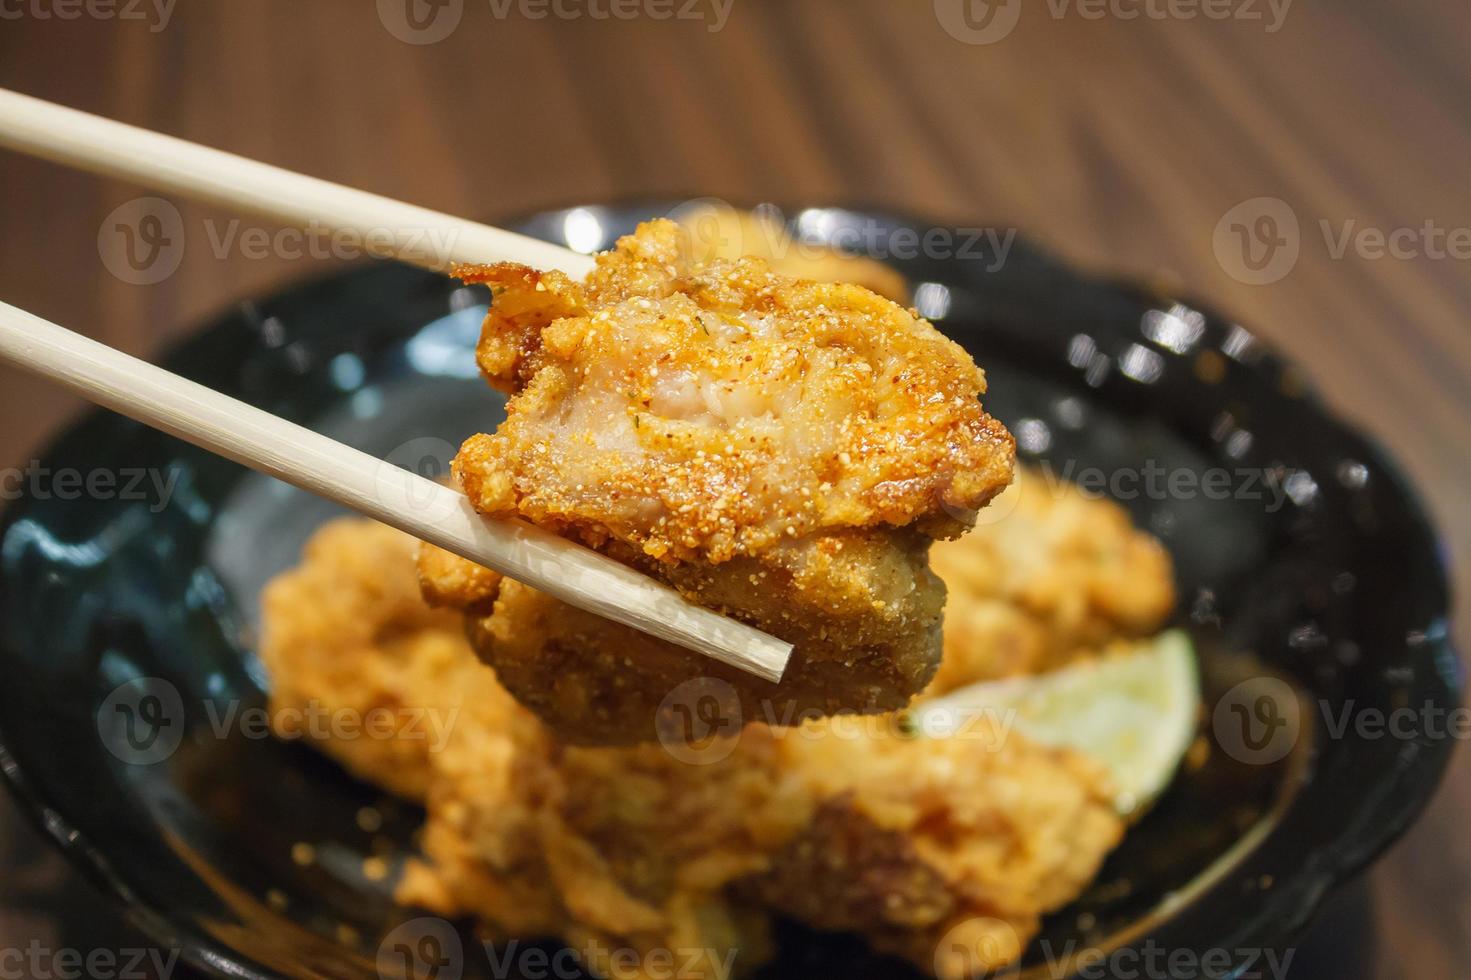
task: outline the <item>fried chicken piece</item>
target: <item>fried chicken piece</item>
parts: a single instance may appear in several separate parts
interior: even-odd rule
[[[507,585],[489,617],[471,608],[476,647],[514,694],[566,737],[591,744],[625,744],[652,738],[655,706],[681,681],[713,672],[737,688],[747,705],[802,712],[879,712],[901,707],[928,682],[937,664],[943,587],[927,568],[929,542],[964,531],[977,511],[1009,483],[1015,452],[1010,435],[980,407],[985,378],[964,350],[909,312],[860,287],[787,279],[753,258],[696,265],[681,251],[679,230],[666,220],[645,225],[600,260],[584,286],[559,275],[504,265],[462,271],[496,290],[476,358],[491,383],[511,393],[507,419],[494,434],[471,437],[455,459],[455,476],[478,510],[493,517],[527,519],[667,581],[689,598],[797,643],[786,678],[779,686],[711,666],[685,651],[607,624],[593,625],[560,605]],[[427,565],[421,571],[431,595],[456,593]]]
[[[322,527],[305,546],[302,564],[271,581],[264,594],[262,658],[270,672],[272,725],[281,738],[317,737],[312,744],[356,775],[427,808],[422,847],[433,863],[410,863],[397,891],[401,901],[452,917],[473,914],[491,939],[561,937],[592,952],[600,938],[607,949],[750,949],[752,960],[767,944],[767,915],[757,908],[727,902],[718,889],[701,893],[698,901],[675,894],[656,925],[648,926],[647,907],[607,886],[600,892],[588,891],[598,880],[599,853],[580,843],[561,813],[573,814],[576,798],[557,769],[559,750],[539,719],[517,703],[467,645],[462,616],[427,607],[414,576],[414,539],[394,529],[361,519],[342,519]],[[350,737],[282,722],[309,709],[331,716],[367,719],[379,711],[401,723],[380,737]],[[466,602],[493,591],[499,576],[455,559],[443,578]],[[654,789],[630,770],[624,791]],[[696,821],[695,799],[683,800],[685,820]]]
[[[424,605],[412,563],[417,541],[402,533],[371,521],[344,519],[325,525],[306,545],[301,564],[270,582],[263,595],[263,631],[260,656],[271,678],[269,710],[277,736],[289,739],[304,737],[299,718],[344,708],[363,721],[376,717],[391,719],[394,736],[333,739],[319,746],[355,775],[412,800],[423,800],[433,776],[428,756],[464,708],[463,692],[486,672],[465,661],[459,617]]]
[[[946,980],[982,976],[1016,959],[1040,927],[1040,917],[1072,901],[1096,875],[1105,857],[1121,840],[1125,826],[1112,807],[1108,778],[1101,766],[1075,752],[1038,746],[1010,730],[1001,720],[979,717],[949,738],[907,737],[898,726],[873,727],[871,719],[830,718],[778,735],[777,769],[787,779],[799,780],[810,801],[803,829],[775,852],[769,873],[751,882],[751,893],[766,905],[819,929],[861,932],[875,949],[899,955]]]
[[[475,657],[458,635],[461,662],[477,675],[476,687],[465,695],[481,697],[477,710],[458,726],[445,749],[431,758],[431,785],[424,803],[429,815],[421,834],[421,848],[435,863],[409,862],[396,896],[402,904],[429,909],[451,919],[473,909],[479,932],[491,940],[555,937],[564,934],[568,922],[564,904],[546,863],[539,829],[547,799],[556,786],[551,761],[556,747],[543,726],[505,691]]]
[[[922,522],[932,531],[953,536],[968,528],[972,514],[1009,484],[1014,460],[1012,439],[979,405],[985,378],[964,349],[909,312],[858,286],[787,279],[756,258],[691,267],[680,253],[678,231],[668,221],[647,224],[600,259],[585,288],[560,275],[509,265],[461,269],[464,279],[490,283],[496,294],[476,356],[490,382],[513,396],[506,421],[495,434],[471,437],[456,460],[456,473],[473,500],[487,515],[523,517],[596,545],[616,539],[655,559],[719,562],[817,531]]]
[[[547,865],[568,913],[560,935],[576,950],[631,949],[642,958],[657,950],[702,950],[695,977],[721,977],[730,958],[747,970],[767,956],[766,919],[760,909],[768,907],[820,930],[858,931],[878,949],[906,957],[922,968],[955,978],[1012,961],[1039,927],[1039,917],[1076,897],[1123,834],[1101,768],[1072,752],[1044,749],[984,721],[951,740],[907,737],[886,719],[867,716],[871,726],[838,727],[845,719],[825,719],[787,730],[756,725],[704,745],[715,757],[689,760],[654,744],[619,748],[567,748],[555,763],[554,790],[538,821]],[[444,812],[431,801],[426,873],[453,879],[466,871],[459,852],[447,871],[436,852],[434,827]],[[476,813],[496,801],[460,793],[452,810]],[[470,904],[442,910],[449,914],[485,914]]]
[[[275,734],[283,738],[314,737],[314,745],[356,775],[402,797],[436,808],[443,817],[427,827],[428,842],[446,865],[458,867],[456,897],[444,895],[439,880],[411,871],[407,886],[426,906],[451,907],[462,901],[481,909],[492,934],[510,936],[556,934],[562,915],[541,863],[533,824],[544,790],[551,743],[542,725],[510,696],[467,647],[461,615],[429,608],[421,595],[414,568],[415,539],[373,521],[345,518],[325,525],[306,544],[301,565],[273,579],[264,592],[261,656],[271,678],[270,713]],[[377,714],[395,723],[379,730],[363,723],[344,735],[329,727],[303,731],[292,720],[306,711],[367,721]],[[440,801],[464,794],[488,802],[489,807],[462,814]],[[494,574],[472,568],[461,584],[467,590]],[[453,862],[474,841],[475,854]]]
[[[656,950],[674,951],[686,974],[699,978],[729,976],[734,965],[743,973],[770,958],[769,915],[762,907],[741,900],[729,886],[733,882],[766,869],[769,852],[760,836],[761,820],[778,816],[771,794],[770,770],[763,765],[737,763],[706,766],[677,760],[656,745],[622,748],[567,748],[558,761],[555,778],[560,788],[543,812],[542,840],[551,874],[568,905],[569,920],[562,937],[572,948],[595,951],[583,957],[593,971],[609,974],[596,949],[632,948],[642,960]],[[755,745],[741,759],[763,757],[761,746]]]
[[[717,805],[729,793],[743,796],[742,783],[761,775],[729,766],[694,784],[671,777],[670,758],[651,745],[620,749],[569,749],[518,760],[536,782],[538,805],[531,819],[514,823],[517,834],[507,860],[508,822],[501,811],[508,799],[518,805],[525,796],[497,778],[487,782],[479,774],[504,770],[506,759],[480,754],[496,740],[458,740],[428,801],[422,860],[412,865],[397,893],[398,900],[451,918],[474,917],[496,938],[558,938],[598,975],[637,976],[659,956],[673,956],[682,977],[724,979],[737,959],[745,970],[770,957],[769,913],[725,888],[730,881],[764,867],[764,854],[744,828],[751,817]],[[550,901],[525,903],[512,894],[523,878],[539,881]]]
[[[925,695],[934,696],[978,681],[1050,671],[1116,642],[1141,639],[1161,630],[1176,604],[1170,555],[1154,537],[1134,526],[1126,510],[1112,501],[1088,495],[1074,485],[1031,468],[1019,468],[1016,483],[991,505],[974,530],[957,540],[938,543],[931,551],[932,566],[948,586],[943,663]]]
[[[659,738],[665,698],[683,683],[703,675],[727,683],[738,698],[743,719],[774,722],[893,701],[892,691],[921,688],[933,671],[932,650],[939,645],[944,589],[924,560],[929,540],[899,531],[880,537],[864,531],[776,547],[760,561],[742,557],[715,568],[688,563],[667,569],[665,578],[710,609],[746,611],[744,618],[807,649],[826,649],[840,637],[847,647],[793,666],[779,686],[718,663],[691,663],[691,654],[640,632],[567,605],[516,581],[504,581],[488,613],[468,617],[468,633],[477,650],[488,651],[498,678],[542,719],[554,719],[558,736],[576,744],[634,743]],[[466,580],[465,561],[426,544],[421,551],[421,577],[432,583],[429,593],[436,601],[475,609],[476,594],[455,587]]]

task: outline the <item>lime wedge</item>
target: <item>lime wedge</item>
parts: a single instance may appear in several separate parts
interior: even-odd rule
[[[1200,693],[1194,650],[1186,633],[1170,630],[1153,639],[1119,652],[1044,674],[973,684],[911,709],[911,725],[918,732],[935,736],[953,728],[955,718],[982,713],[1014,725],[1014,729],[1039,744],[1077,749],[1104,764],[1113,777],[1116,809],[1124,817],[1140,813],[1165,790],[1195,736]]]

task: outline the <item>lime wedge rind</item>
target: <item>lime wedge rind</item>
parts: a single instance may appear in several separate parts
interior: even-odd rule
[[[1167,787],[1195,737],[1200,696],[1198,669],[1192,643],[1183,631],[1171,630],[1132,648],[1045,674],[978,683],[915,707],[912,721],[918,732],[942,734],[957,716],[989,715],[1009,722],[1017,731],[1039,744],[1076,749],[1095,758],[1108,769],[1113,779],[1115,808],[1127,817],[1146,809]]]

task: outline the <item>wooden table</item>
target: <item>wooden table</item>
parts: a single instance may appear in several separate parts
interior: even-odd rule
[[[963,19],[959,0],[735,0],[729,5],[673,3],[634,3],[631,21],[593,16],[626,8],[604,0],[564,0],[558,9],[584,16],[534,18],[540,3],[419,0],[414,23],[388,3],[196,0],[160,18],[154,6],[74,7],[70,0],[0,2],[0,85],[455,213],[493,217],[550,205],[642,195],[885,205],[954,222],[1015,226],[1088,268],[1169,277],[1233,313],[1304,363],[1331,403],[1393,448],[1437,512],[1453,561],[1471,566],[1471,354],[1467,163],[1471,158],[1471,18],[1455,5],[1416,0],[1390,4],[1296,0],[1281,19],[1261,0],[1227,19],[1185,18],[1186,2],[1120,0],[1098,20],[1088,2],[1027,3],[1019,21]],[[141,192],[0,153],[0,297],[144,356],[222,305],[316,271],[332,260],[265,255],[192,234],[176,274],[154,285],[135,285],[100,270],[98,240],[106,216]],[[1418,827],[1371,873],[1366,891],[1343,900],[1359,952],[1331,976],[1464,976],[1471,961],[1471,764],[1462,752],[1442,794]],[[89,908],[65,874],[32,866],[32,838],[16,828],[0,844],[14,853],[0,880],[0,948],[33,937],[56,908]],[[0,368],[0,465],[20,465],[79,402],[45,385]],[[1275,199],[1299,220],[1297,263],[1258,250],[1260,275],[1232,250],[1232,223],[1274,233],[1261,223],[1259,198]],[[231,216],[182,204],[184,227],[227,235]],[[95,943],[103,927],[90,915],[70,942]],[[1455,628],[1462,649],[1471,648],[1471,623]],[[1340,247],[1344,229],[1371,235]],[[1321,971],[1304,952],[1298,975]]]

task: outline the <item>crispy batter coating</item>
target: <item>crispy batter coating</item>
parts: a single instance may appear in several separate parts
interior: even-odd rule
[[[556,762],[557,791],[542,814],[542,841],[552,876],[570,915],[561,937],[574,949],[593,951],[584,957],[595,972],[609,973],[595,950],[627,948],[645,958],[656,950],[672,950],[695,978],[728,976],[736,962],[744,973],[770,956],[769,913],[735,894],[729,884],[766,868],[767,851],[758,833],[763,816],[774,816],[768,769],[758,765],[724,764],[708,767],[677,761],[656,745],[616,749],[568,748]]]
[[[786,779],[799,779],[811,803],[803,830],[777,850],[769,874],[754,881],[754,892],[764,904],[818,928],[861,932],[876,949],[900,955],[946,979],[983,975],[1015,959],[1040,926],[1040,917],[1074,899],[1096,875],[1104,858],[1121,840],[1124,826],[1111,807],[1107,778],[1097,764],[1075,752],[1038,747],[1008,729],[1003,720],[978,717],[949,739],[909,738],[899,728],[875,728],[856,718],[825,719],[778,737],[778,770]]]
[[[443,818],[427,827],[428,842],[449,866],[461,868],[454,880],[465,901],[485,910],[487,929],[497,935],[532,936],[557,933],[561,910],[540,867],[540,851],[531,829],[542,794],[550,742],[544,729],[470,653],[463,635],[462,616],[426,606],[414,573],[415,540],[399,531],[370,521],[347,518],[323,526],[306,545],[301,564],[273,580],[264,593],[261,656],[271,678],[270,714],[274,730],[282,738],[317,737],[315,745],[356,775],[402,797],[432,806],[449,792],[495,801],[491,809],[460,814],[439,806]],[[390,737],[370,736],[365,724],[354,738],[335,729],[300,731],[290,720],[306,709],[365,720],[382,711],[397,722]],[[483,846],[458,866],[453,861],[471,839]],[[422,881],[424,905],[437,903],[418,871],[409,875]]]
[[[498,432],[469,439],[455,463],[456,474],[478,508],[495,517],[519,516],[597,545],[614,539],[659,560],[724,561],[822,530],[916,523],[953,536],[968,527],[970,515],[1009,484],[1014,456],[1010,435],[980,407],[985,378],[964,350],[908,311],[858,286],[791,279],[775,274],[758,258],[690,267],[679,252],[679,233],[670,222],[654,222],[601,258],[586,288],[557,275],[504,265],[461,273],[497,288],[478,358],[489,379],[514,394]]]
[[[399,885],[400,901],[454,918],[473,910],[481,932],[494,940],[562,936],[568,921],[564,903],[547,865],[541,839],[542,813],[557,784],[551,761],[556,746],[543,727],[495,682],[493,674],[476,661],[459,636],[461,658],[479,675],[475,694],[484,696],[477,711],[456,728],[444,750],[429,757],[431,782],[424,806],[432,816],[422,829],[421,848],[433,859],[434,867],[411,861]]]
[[[503,575],[438,548],[425,545],[420,548],[418,558],[418,583],[424,599],[432,608],[449,607],[488,615],[502,587]]]
[[[436,742],[424,719],[431,710],[439,724],[448,725],[462,706],[461,691],[485,672],[465,663],[458,616],[426,607],[411,564],[417,543],[399,531],[369,522],[344,518],[325,526],[307,543],[300,566],[274,579],[262,595],[264,629],[259,653],[271,679],[270,713],[278,735],[289,739],[303,736],[290,720],[313,708],[346,707],[365,720],[373,711],[390,714],[401,737],[335,740],[325,746],[343,766],[358,776],[412,799],[423,800],[432,777],[428,756]]]
[[[934,650],[939,647],[944,589],[924,560],[929,540],[908,532],[856,532],[782,545],[759,560],[740,558],[716,567],[685,563],[667,570],[664,577],[707,608],[741,612],[746,620],[794,642],[806,655],[794,658],[781,685],[765,682],[720,663],[692,662],[690,653],[635,630],[576,609],[520,583],[505,580],[488,614],[468,616],[467,628],[473,644],[494,667],[501,682],[567,741],[580,744],[629,744],[658,738],[661,706],[673,690],[695,677],[708,676],[728,683],[740,703],[744,720],[771,720],[903,704],[909,692],[923,687],[934,670]],[[427,545],[421,551],[421,577],[434,581],[435,599],[456,604],[455,585],[469,580],[460,559]]]
[[[966,958],[953,948],[943,958],[995,967],[1011,960],[1038,927],[1040,915],[1070,901],[1091,879],[1124,830],[1109,802],[1106,780],[1097,766],[1075,754],[1043,749],[985,722],[945,742],[907,736],[887,718],[817,720],[795,729],[749,726],[709,762],[690,762],[655,746],[567,749],[558,767],[565,794],[548,817],[550,848],[567,853],[564,891],[598,897],[578,919],[602,942],[648,949],[651,943],[688,942],[696,936],[719,954],[736,947],[720,944],[733,910],[753,902],[823,930],[862,931],[878,949],[907,957],[924,969],[934,969],[940,940],[969,921],[1004,922],[1015,938],[1007,948],[975,942]],[[756,941],[750,928],[735,933],[746,944]],[[946,966],[943,976],[967,976]],[[740,952],[750,966],[749,945]]]
[[[1176,604],[1171,557],[1154,537],[1134,527],[1127,512],[1114,502],[1085,494],[1076,486],[1033,468],[1020,468],[1016,484],[991,505],[974,530],[957,540],[938,543],[931,551],[932,565],[949,588],[942,666],[925,694],[932,696],[979,681],[1048,671],[1116,642],[1141,639],[1161,629]]]
[[[513,693],[570,739],[597,744],[626,744],[653,737],[655,706],[681,681],[711,672],[735,686],[749,706],[765,705],[777,711],[876,712],[900,708],[927,683],[938,661],[942,587],[927,567],[930,540],[958,534],[1010,480],[1015,448],[1009,434],[980,407],[985,378],[963,350],[914,314],[860,287],[785,278],[754,257],[696,265],[683,251],[677,226],[665,221],[646,224],[600,260],[586,284],[512,265],[465,270],[466,279],[491,283],[496,294],[476,356],[488,379],[511,394],[507,419],[495,433],[468,439],[455,461],[455,475],[479,511],[500,518],[520,517],[581,541],[670,583],[694,600],[797,643],[787,677],[779,687],[701,662],[687,652],[581,616],[507,585],[490,616],[471,608],[476,646]],[[421,570],[429,595],[454,601],[453,564],[431,555]]]
[[[715,259],[735,260],[748,255],[765,259],[774,271],[786,276],[823,282],[843,282],[861,286],[896,302],[907,303],[910,295],[904,277],[892,267],[867,257],[851,255],[827,246],[792,238],[779,218],[766,212],[741,210],[709,201],[678,209],[677,220],[685,240],[684,248],[695,262],[706,263]]]
[[[380,677],[395,676],[428,704],[467,706],[442,752],[415,747],[428,783],[423,862],[413,865],[399,886],[400,899],[447,916],[474,916],[494,938],[560,936],[600,973],[627,976],[628,957],[647,967],[668,950],[698,978],[728,977],[729,957],[748,970],[769,955],[769,914],[774,909],[821,929],[861,930],[879,948],[956,979],[969,968],[1002,965],[1036,932],[1038,916],[1069,901],[1085,886],[1122,833],[1101,768],[1074,753],[1040,748],[984,717],[947,740],[912,737],[895,716],[829,717],[782,730],[758,724],[690,746],[680,742],[616,748],[563,747],[478,664],[453,619],[413,604],[408,538],[368,521],[330,525],[308,546],[304,565],[272,584],[266,606],[268,636],[291,638],[270,656],[276,686],[334,708],[358,709],[383,697]],[[433,633],[453,654],[451,669],[402,661],[401,639]],[[324,742],[323,749],[396,791],[395,755],[367,767],[351,741]]]

